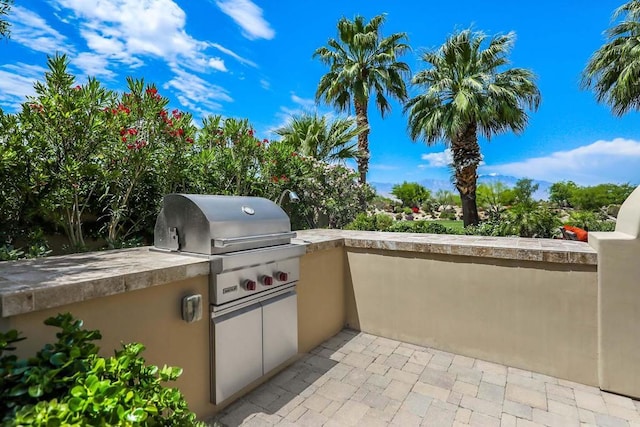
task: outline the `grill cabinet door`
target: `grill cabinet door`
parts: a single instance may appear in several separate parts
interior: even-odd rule
[[[293,291],[262,302],[263,320],[263,339],[264,369],[265,374],[297,354],[298,350],[297,304],[297,297],[295,291]]]
[[[259,303],[250,306],[213,319],[213,327],[212,352],[213,356],[212,367],[214,378],[212,390],[212,399],[215,404],[220,403],[250,383],[262,376],[262,311]]]

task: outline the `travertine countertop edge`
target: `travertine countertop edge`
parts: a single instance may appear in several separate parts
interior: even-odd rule
[[[0,317],[7,317],[83,301],[142,289],[209,274],[209,264],[206,259],[152,251],[147,247],[129,249],[76,254],[50,257],[41,259],[4,262],[0,263]]]
[[[597,252],[586,243],[582,242],[553,239],[541,239],[510,237],[494,237],[458,235],[402,233],[322,229],[297,231],[297,239],[308,244],[307,253],[343,246],[349,248],[388,250],[480,257],[572,264],[597,265]]]

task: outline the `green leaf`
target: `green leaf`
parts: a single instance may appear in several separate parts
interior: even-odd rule
[[[72,412],[80,412],[84,407],[84,400],[79,397],[74,397],[70,399],[68,404],[69,408]]]
[[[82,386],[78,385],[74,387],[73,387],[70,392],[71,396],[76,397],[80,397],[85,396],[85,388]]]
[[[63,352],[59,352],[54,354],[49,358],[49,362],[53,365],[57,367],[64,365],[67,359],[67,355]]]
[[[28,388],[27,386],[23,384],[19,384],[14,387],[10,390],[9,395],[11,397],[16,397],[21,396],[27,393],[28,392]]]
[[[46,427],[58,427],[62,425],[61,421],[59,418],[55,417],[50,417],[47,421]]]
[[[28,390],[28,394],[32,397],[37,398],[43,395],[43,389],[41,384],[37,384],[37,385],[30,386]]]
[[[131,422],[138,423],[144,421],[147,417],[147,415],[143,408],[135,408],[132,412],[127,415],[126,420]]]

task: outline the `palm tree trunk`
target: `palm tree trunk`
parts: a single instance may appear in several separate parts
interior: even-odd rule
[[[366,183],[366,176],[368,171],[370,154],[368,140],[369,129],[368,125],[367,104],[366,102],[362,103],[358,101],[353,102],[355,106],[357,126],[367,129],[358,135],[358,152],[357,160],[359,175],[359,182],[362,184]]]
[[[455,184],[460,194],[463,212],[463,223],[465,227],[469,225],[478,225],[479,221],[476,200],[477,178],[477,167],[481,159],[480,148],[477,139],[476,128],[476,124],[473,123],[468,125],[464,131],[456,135],[451,142],[451,146],[453,157],[453,161]]]

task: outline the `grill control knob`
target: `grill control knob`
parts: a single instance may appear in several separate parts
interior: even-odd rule
[[[264,286],[271,286],[273,283],[273,277],[266,275],[265,275],[261,277],[261,281]]]
[[[288,280],[288,273],[284,272],[278,272],[276,275],[277,279],[280,281],[284,282]]]
[[[251,291],[256,290],[256,282],[252,280],[245,280],[244,284],[244,288],[247,290]]]

